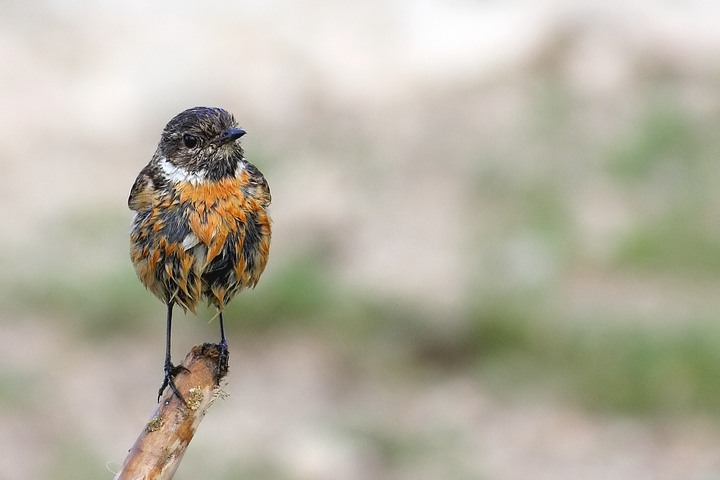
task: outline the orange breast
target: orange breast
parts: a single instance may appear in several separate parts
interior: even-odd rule
[[[193,311],[198,301],[203,297],[221,309],[239,290],[256,284],[265,267],[269,253],[270,235],[270,221],[263,198],[254,198],[254,190],[248,188],[248,175],[244,172],[240,177],[193,185],[189,183],[177,184],[161,198],[157,198],[151,212],[133,226],[131,255],[139,277],[154,294],[166,302],[173,301]]]
[[[237,233],[239,226],[238,221],[244,223],[246,219],[246,210],[251,207],[242,194],[240,179],[230,178],[216,182],[193,185],[188,183],[177,186],[179,202],[183,204],[189,203],[188,214],[188,222],[191,230],[208,249],[206,264],[210,263],[220,252],[228,237],[232,233]]]

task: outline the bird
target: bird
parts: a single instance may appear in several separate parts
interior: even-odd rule
[[[173,309],[175,305],[195,313],[197,305],[204,300],[216,308],[220,330],[218,378],[222,361],[227,365],[228,349],[223,312],[229,301],[243,289],[255,287],[267,265],[271,238],[271,220],[268,209],[271,202],[271,195],[268,183],[258,168],[245,159],[240,140],[246,133],[238,124],[232,114],[219,107],[195,107],[183,111],[169,121],[162,132],[157,148],[149,163],[140,171],[129,193],[128,207],[135,212],[130,231],[130,257],[137,275],[143,285],[166,305],[166,343],[163,382],[158,392],[158,401],[167,387],[183,401],[174,381],[175,375],[186,369],[171,362],[171,337]]]

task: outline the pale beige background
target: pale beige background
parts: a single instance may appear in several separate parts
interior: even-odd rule
[[[502,344],[480,341],[460,352],[468,319],[494,301],[501,311],[539,312],[544,321],[582,329],[634,322],[643,333],[667,329],[668,339],[688,325],[713,325],[719,308],[717,259],[682,255],[693,244],[669,250],[680,260],[645,269],[642,253],[625,263],[624,243],[643,222],[659,219],[677,202],[698,213],[676,230],[698,230],[712,240],[718,224],[716,121],[720,112],[720,9],[715,2],[491,1],[267,1],[79,2],[65,1],[4,2],[0,19],[0,334],[0,480],[111,478],[150,412],[161,375],[164,309],[136,280],[127,256],[127,194],[136,174],[152,156],[162,126],[181,109],[198,105],[220,105],[231,111],[249,133],[243,140],[247,155],[266,175],[272,187],[275,226],[271,260],[263,282],[232,309],[230,396],[211,409],[175,478],[360,479],[708,479],[720,476],[720,427],[711,396],[697,400],[685,384],[667,383],[657,409],[650,397],[636,409],[570,388],[540,360],[541,372],[521,373],[537,360],[521,347],[505,356]],[[176,359],[193,344],[216,337],[216,326],[206,311],[176,320]],[[303,275],[321,275],[321,291],[304,290]],[[676,137],[653,134],[654,111]],[[648,380],[663,386],[669,367]],[[633,164],[636,153],[651,160]]]

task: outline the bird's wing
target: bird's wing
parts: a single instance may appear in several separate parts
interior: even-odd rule
[[[155,197],[156,199],[157,186],[153,178],[152,169],[150,165],[148,165],[140,172],[131,189],[128,201],[128,207],[132,210],[137,212],[150,208],[153,204]]]
[[[261,172],[251,163],[247,162],[245,167],[250,177],[249,181],[254,191],[252,196],[256,197],[261,205],[264,207],[268,207],[271,202],[271,195],[269,185]]]

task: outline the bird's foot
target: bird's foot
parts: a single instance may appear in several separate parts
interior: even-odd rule
[[[216,383],[218,383],[223,376],[227,374],[228,370],[229,358],[229,351],[228,346],[226,341],[222,341],[217,345],[218,349],[218,362],[216,372]]]
[[[164,391],[168,386],[176,396],[184,403],[186,403],[184,398],[177,388],[174,382],[174,378],[181,372],[190,372],[187,368],[181,365],[176,366],[168,361],[164,367],[164,374],[165,374],[163,382],[158,392],[158,403]]]

